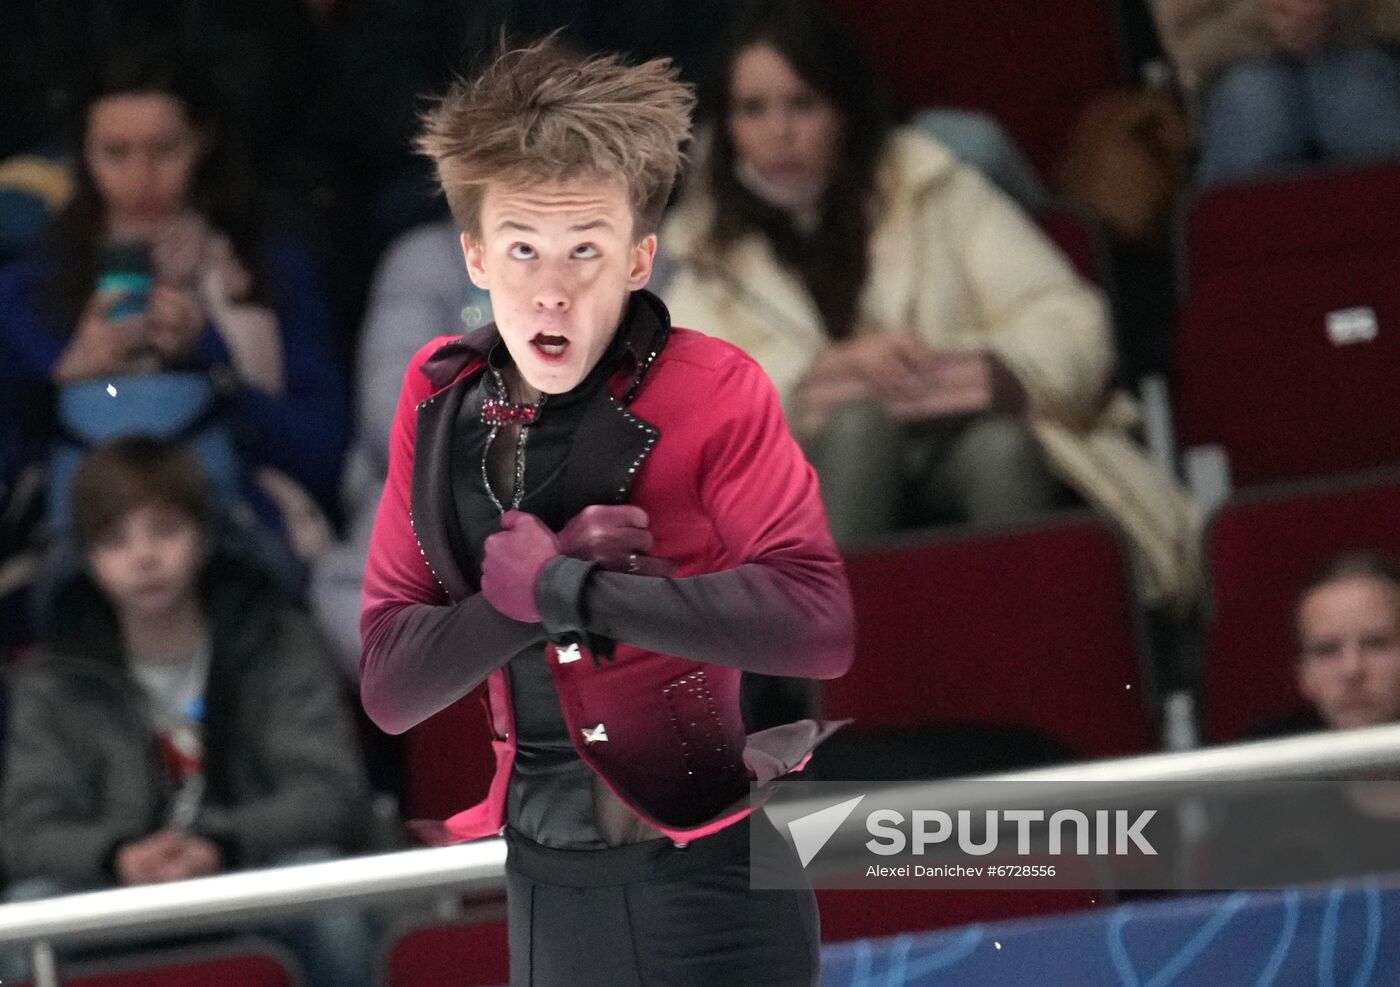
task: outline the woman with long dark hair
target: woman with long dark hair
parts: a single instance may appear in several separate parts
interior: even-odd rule
[[[676,272],[664,295],[678,325],[702,325],[747,350],[770,375],[821,482],[834,533],[848,541],[912,523],[1007,521],[1058,506],[1073,492],[1115,514],[1145,553],[1149,596],[1179,600],[1189,595],[1193,517],[1186,499],[1127,436],[1133,409],[1108,387],[1114,359],[1104,302],[1011,200],[932,138],[894,124],[850,30],[812,1],[780,0],[756,6],[734,26],[716,87],[712,139],[662,235]]]
[[[330,308],[309,255],[294,237],[269,235],[254,204],[253,186],[200,78],[166,47],[144,44],[120,50],[97,70],[76,115],[73,146],[75,194],[33,255],[0,273],[0,404],[39,383],[53,386],[61,444],[108,438],[117,427],[198,437],[215,418],[228,423],[228,451],[247,474],[272,468],[275,497],[296,500],[285,478],[327,504],[333,501],[349,421],[346,377],[332,356]],[[9,435],[3,452],[12,465],[23,436]],[[214,442],[201,451],[217,475],[219,454]],[[59,502],[50,516],[64,516]]]

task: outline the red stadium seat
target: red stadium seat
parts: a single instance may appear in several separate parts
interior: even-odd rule
[[[241,939],[214,945],[170,948],[106,961],[86,963],[63,969],[62,983],[67,987],[230,987],[298,987],[303,982],[293,961],[280,946],[255,939]]]
[[[1233,740],[1250,727],[1300,705],[1293,678],[1294,643],[1293,610],[1301,585],[1334,557],[1351,550],[1379,550],[1400,556],[1400,474],[1389,473],[1378,476],[1270,489],[1235,498],[1216,513],[1207,528],[1205,549],[1210,581],[1204,669],[1204,720],[1207,739],[1219,742]]]
[[[1183,445],[1220,444],[1226,451],[1234,484],[1241,486],[1400,463],[1400,389],[1395,383],[1400,363],[1400,233],[1400,167],[1393,166],[1234,187],[1203,195],[1190,210],[1187,236],[1188,292],[1178,331],[1176,366],[1178,428]]]
[[[983,0],[942,0],[934,6],[918,0],[888,0],[879,4],[862,0],[837,0],[835,5],[861,35],[871,59],[905,108],[944,107],[970,108],[988,113],[1009,130],[1044,175],[1050,174],[1063,152],[1080,110],[1090,98],[1123,82],[1115,28],[1108,0],[1057,0],[1053,2],[988,3]]]
[[[1102,757],[1147,751],[1154,747],[1154,732],[1142,679],[1138,618],[1122,548],[1116,532],[1097,518],[1078,516],[1033,527],[977,533],[941,534],[850,555],[847,562],[857,616],[857,658],[847,676],[824,684],[825,716],[855,718],[852,730],[957,722],[1027,725],[1045,731],[1087,757]]]
[[[1097,757],[1144,752],[1154,747],[1154,733],[1142,687],[1137,615],[1118,535],[1103,522],[1083,516],[1023,529],[941,535],[849,555],[846,561],[857,613],[857,658],[846,677],[824,684],[824,716],[856,718],[842,733],[913,727],[945,720],[1036,726],[1082,754]],[[1055,889],[819,890],[823,941],[832,942],[929,930],[969,923],[1070,912],[1108,904],[1109,896],[1098,890]]]
[[[459,921],[418,927],[405,932],[392,942],[388,950],[386,987],[493,987],[507,984],[509,977],[506,925],[500,921]]]

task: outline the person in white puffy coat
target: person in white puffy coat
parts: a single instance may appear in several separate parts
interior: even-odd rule
[[[1009,198],[933,140],[912,130],[881,126],[844,37],[807,5],[776,4],[739,29],[727,62],[727,85],[710,144],[662,232],[673,274],[662,292],[677,325],[701,325],[749,352],[776,383],[795,432],[819,474],[834,532],[848,541],[910,523],[1013,520],[1063,504],[1065,487],[1113,517],[1129,534],[1147,601],[1185,606],[1194,595],[1198,518],[1191,503],[1172,478],[1152,464],[1131,434],[1137,422],[1133,402],[1111,387],[1114,357],[1105,302]]]

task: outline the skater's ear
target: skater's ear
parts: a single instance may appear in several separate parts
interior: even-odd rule
[[[466,267],[471,281],[477,288],[489,291],[490,287],[487,271],[483,263],[484,257],[484,247],[480,237],[474,237],[468,233],[462,233],[460,237]]]

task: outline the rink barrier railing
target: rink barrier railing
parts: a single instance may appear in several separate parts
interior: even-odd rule
[[[418,849],[262,870],[245,871],[174,883],[105,890],[0,906],[0,948],[25,946],[31,952],[34,987],[58,987],[53,948],[61,944],[106,941],[141,934],[207,930],[311,910],[330,902],[386,902],[446,894],[467,897],[503,893],[505,844],[499,837],[446,847]],[[1047,798],[1086,798],[1107,793],[1126,798],[1137,792],[1192,788],[1217,782],[1344,776],[1400,766],[1400,724],[1064,765],[1021,772],[895,786],[881,785],[882,805],[976,804],[994,809],[999,798],[1024,798],[1024,789],[1007,781],[1045,783]],[[827,808],[828,800],[813,801],[810,811]],[[797,815],[807,810],[789,804],[783,811]]]

